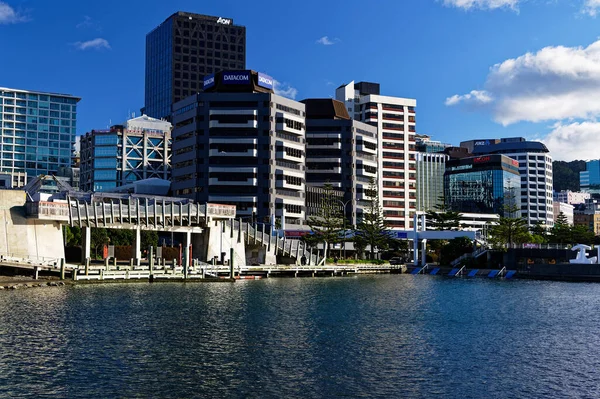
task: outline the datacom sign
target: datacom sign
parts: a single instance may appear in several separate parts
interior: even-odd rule
[[[209,75],[204,77],[203,85],[203,89],[206,89],[214,86],[215,84],[215,78],[214,74]]]
[[[265,88],[269,89],[273,89],[274,83],[273,78],[265,74],[259,72],[258,75],[258,85]]]
[[[250,71],[239,71],[235,72],[222,72],[222,84],[232,85],[237,84],[250,84]]]

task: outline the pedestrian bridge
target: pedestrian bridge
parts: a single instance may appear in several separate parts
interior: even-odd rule
[[[188,199],[111,193],[103,194],[67,195],[65,200],[27,202],[27,211],[28,217],[44,220],[56,221],[73,226],[84,227],[121,228],[125,226],[133,226],[142,230],[181,231],[189,231],[195,227],[200,228],[206,226],[210,220],[227,219],[234,219],[237,207],[230,205],[214,204],[210,203],[202,204],[195,203]]]

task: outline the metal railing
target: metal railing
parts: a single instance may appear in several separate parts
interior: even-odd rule
[[[302,143],[301,139],[300,137],[278,131],[277,133],[276,131],[276,137],[291,141],[295,142]]]
[[[282,167],[284,167],[297,170],[303,170],[304,166],[303,165],[290,162],[288,162],[281,160],[276,160],[276,165]]]

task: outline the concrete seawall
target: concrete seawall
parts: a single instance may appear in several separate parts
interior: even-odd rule
[[[57,222],[36,220],[26,217],[26,192],[18,190],[0,190],[0,254],[38,259],[46,258],[51,259],[59,259],[65,257],[61,225]]]

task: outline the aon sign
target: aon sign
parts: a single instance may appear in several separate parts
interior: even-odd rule
[[[221,17],[220,16],[216,22],[225,25],[231,25],[232,20],[230,19],[226,19]]]

